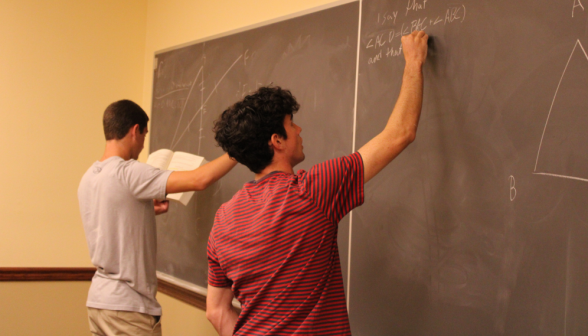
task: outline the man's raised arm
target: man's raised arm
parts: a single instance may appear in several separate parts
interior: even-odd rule
[[[402,37],[403,50],[406,61],[401,89],[398,99],[386,126],[383,131],[358,150],[362,157],[364,164],[364,184],[378,173],[387,165],[415,139],[422,105],[423,89],[423,77],[422,68],[427,55],[427,45],[428,35],[422,31],[416,31],[411,34]]]
[[[191,171],[176,171],[172,172],[167,181],[166,188],[166,193],[175,193],[189,191],[198,191],[206,189],[206,188],[229,172],[237,163],[234,159],[229,158],[228,154],[224,154],[218,158],[208,163],[203,166]]]

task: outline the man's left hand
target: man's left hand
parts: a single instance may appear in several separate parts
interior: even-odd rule
[[[169,201],[161,201],[155,200],[153,201],[154,205],[155,214],[158,215],[162,214],[167,212],[169,208]]]

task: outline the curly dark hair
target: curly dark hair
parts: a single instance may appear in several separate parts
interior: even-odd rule
[[[283,124],[286,115],[292,115],[297,112],[300,106],[290,91],[278,87],[266,86],[247,96],[243,100],[236,103],[223,112],[219,119],[215,121],[214,126],[215,138],[219,146],[232,157],[255,173],[259,173],[272,162],[274,153],[269,144],[272,135],[277,134],[286,139],[287,135]]]

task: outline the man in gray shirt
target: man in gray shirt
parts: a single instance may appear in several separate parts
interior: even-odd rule
[[[87,303],[90,326],[93,335],[161,335],[161,307],[155,297],[157,290],[156,265],[156,236],[155,215],[167,212],[169,204],[164,200],[167,193],[203,190],[223,176],[235,166],[236,162],[226,154],[195,170],[180,172],[163,171],[136,161],[143,148],[149,119],[141,107],[129,100],[122,100],[109,105],[104,113],[103,123],[106,140],[106,146],[103,157],[93,164],[84,175],[79,185],[78,194],[81,215],[92,262],[97,268],[89,291]]]

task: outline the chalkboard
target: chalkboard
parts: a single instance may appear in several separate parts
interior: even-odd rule
[[[222,154],[213,139],[212,122],[228,106],[258,86],[273,83],[291,90],[303,107],[295,118],[302,127],[307,160],[297,168],[307,169],[314,164],[355,151],[383,129],[399,93],[404,65],[400,37],[421,28],[431,36],[429,54],[424,70],[425,86],[423,110],[416,141],[365,187],[365,203],[339,225],[339,245],[352,331],[355,336],[388,335],[588,335],[588,43],[588,12],[581,0],[563,2],[482,0],[457,2],[437,0],[365,0],[358,2],[339,4],[289,19],[157,53],[154,68],[151,152],[164,147],[199,154],[210,160]],[[168,214],[158,217],[158,271],[199,286],[206,287],[206,243],[217,208],[254,176],[240,165],[213,187],[198,194],[186,208],[173,203]]]
[[[293,119],[302,127],[306,160],[295,169],[308,169],[313,165],[329,159],[349,154],[352,150],[359,14],[359,3],[339,2],[339,3],[291,18],[239,32],[156,53],[154,64],[154,74],[150,152],[165,148],[193,153],[203,156],[210,161],[224,153],[216,144],[212,130],[213,123],[225,109],[260,86],[273,83],[291,91],[302,107]],[[228,175],[205,191],[197,193],[186,207],[172,202],[168,213],[157,217],[158,235],[157,271],[202,288],[207,286],[207,241],[217,209],[255,176],[245,167],[238,164]],[[339,227],[342,267],[347,267],[349,219],[345,218]]]
[[[415,29],[423,29],[432,37],[428,60],[424,68],[425,86],[423,110],[416,141],[372,181],[366,185],[365,205],[353,212],[349,293],[351,326],[354,335],[588,335],[588,54],[588,24],[584,1],[520,1],[482,0],[458,2],[434,0],[364,0],[362,4],[360,43],[356,141],[359,147],[381,131],[399,93],[404,65],[399,38]]]

